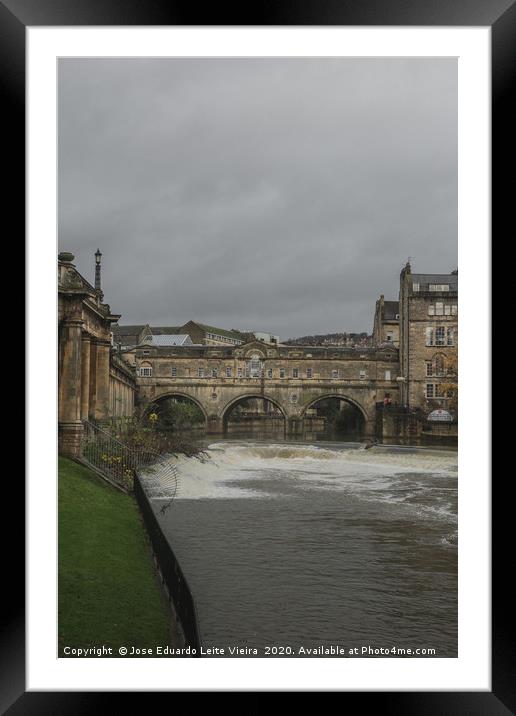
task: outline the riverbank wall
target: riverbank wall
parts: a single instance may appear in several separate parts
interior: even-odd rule
[[[179,626],[181,630],[185,647],[190,647],[195,658],[200,656],[202,642],[196,606],[189,586],[173,550],[163,532],[137,473],[134,480],[134,495],[149,537],[156,567]]]

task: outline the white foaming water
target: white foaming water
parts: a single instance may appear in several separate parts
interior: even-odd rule
[[[438,649],[438,656],[457,656],[457,544],[456,491],[457,455],[450,451],[378,446],[367,449],[358,444],[271,444],[230,440],[210,444],[207,461],[183,458],[174,461],[178,474],[178,497],[162,512],[168,489],[155,474],[152,488],[146,483],[147,493],[152,493],[156,515],[179,560],[196,602],[203,644],[219,646],[235,643],[262,648],[265,644],[308,645],[339,643],[355,646],[363,644],[396,644],[402,647],[431,644]]]
[[[344,492],[362,501],[373,501],[393,506],[398,505],[421,516],[456,520],[456,496],[457,454],[453,452],[419,449],[391,448],[380,446],[367,450],[361,444],[349,444],[341,446],[327,446],[291,444],[263,444],[240,442],[218,442],[210,445],[207,451],[208,459],[202,461],[192,458],[173,459],[179,474],[179,483],[175,499],[268,499],[287,494],[301,496],[307,492],[322,491]],[[145,478],[145,488],[152,499],[167,499],[171,497],[170,489],[151,476]]]

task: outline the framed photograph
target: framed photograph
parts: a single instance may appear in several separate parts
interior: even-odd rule
[[[25,76],[28,359],[26,534],[27,554],[26,647],[18,592],[12,615],[4,705],[13,713],[73,702],[75,691],[88,701],[98,691],[307,691],[388,692],[393,712],[429,712],[503,713],[514,705],[503,613],[491,599],[490,344],[490,220],[491,132],[495,173],[507,159],[503,147],[506,84],[513,45],[514,7],[445,9],[432,17],[424,6],[376,8],[334,9],[328,18],[298,9],[284,17],[199,23],[160,7],[76,11],[63,5],[6,2],[4,61],[13,138],[25,146],[23,101]],[[11,186],[13,207],[24,203],[22,161]]]

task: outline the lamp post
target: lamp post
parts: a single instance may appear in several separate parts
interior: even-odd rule
[[[95,254],[95,290],[101,294],[101,260],[102,254],[98,248]]]

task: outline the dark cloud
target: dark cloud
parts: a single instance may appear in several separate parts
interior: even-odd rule
[[[411,255],[415,271],[448,272],[457,266],[457,67],[455,59],[403,59],[63,59],[59,61],[59,245],[75,253],[78,269],[91,279],[95,249],[103,250],[103,289],[112,307],[128,323],[180,324],[192,318],[216,325],[277,332],[283,337],[340,330],[371,330],[374,301],[380,293],[397,298],[399,269]]]

